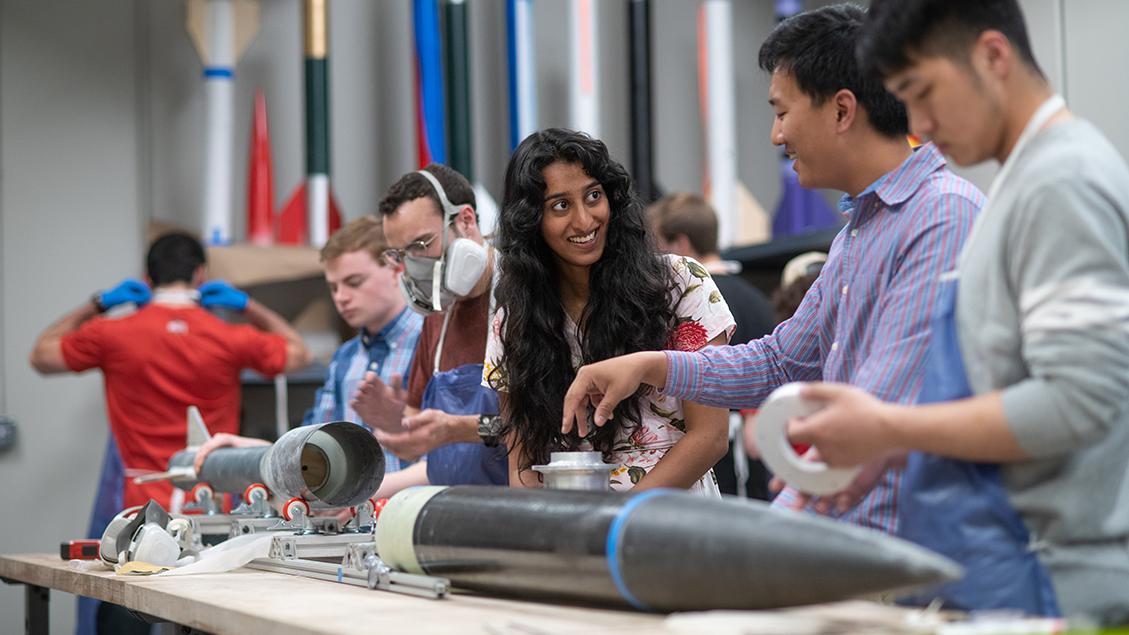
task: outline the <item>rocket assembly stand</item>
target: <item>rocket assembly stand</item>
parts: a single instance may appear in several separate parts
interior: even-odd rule
[[[367,496],[378,489],[385,473],[383,451],[367,429],[349,422],[332,422],[290,430],[271,446],[217,449],[208,455],[197,474],[193,467],[196,448],[208,435],[201,419],[189,410],[189,447],[170,458],[169,473],[175,486],[190,491],[191,504],[204,513],[185,516],[202,546],[249,534],[267,533],[273,536],[268,558],[255,559],[247,567],[432,598],[446,597],[450,584],[445,578],[396,572],[377,557],[373,535],[376,515],[381,506]],[[217,514],[214,492],[242,493],[242,504],[230,514]],[[343,528],[336,517],[311,516],[311,509],[350,508],[354,518]],[[273,495],[283,502],[281,519],[266,501]]]
[[[763,504],[708,499],[681,491],[659,489],[633,493],[468,486],[410,488],[379,504],[368,497],[384,479],[384,452],[368,430],[346,421],[291,430],[270,447],[219,449],[206,456],[198,475],[194,469],[195,443],[171,459],[168,473],[183,490],[205,482],[222,491],[240,491],[248,482],[243,505],[228,515],[215,514],[211,487],[194,487],[192,499],[211,514],[187,517],[202,542],[258,533],[271,535],[269,556],[252,561],[249,567],[437,599],[445,597],[451,585],[492,594],[658,611],[768,609],[841,600],[860,595],[939,583],[960,577],[961,568],[944,557],[902,540],[816,516],[773,509]],[[353,517],[343,529],[336,517],[311,516],[311,509],[350,508]],[[606,485],[607,467],[580,462],[568,467],[572,472],[598,472]],[[284,502],[280,520],[266,503],[271,493]],[[550,463],[542,471],[569,482],[568,474]]]
[[[445,578],[396,571],[383,562],[376,553],[373,531],[375,515],[380,506],[371,499],[353,508],[354,518],[343,528],[336,517],[311,517],[302,499],[291,499],[284,509],[284,517],[276,516],[267,503],[268,491],[262,484],[254,484],[245,491],[242,505],[229,514],[216,513],[211,488],[198,485],[192,489],[193,506],[206,513],[174,516],[188,520],[204,546],[242,535],[267,533],[273,535],[268,557],[253,560],[245,566],[254,569],[305,577],[434,599],[446,598],[451,583]]]

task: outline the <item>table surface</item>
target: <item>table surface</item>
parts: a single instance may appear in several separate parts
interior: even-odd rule
[[[455,592],[444,600],[432,600],[283,574],[243,569],[225,573],[172,577],[124,577],[108,571],[84,572],[72,569],[55,554],[28,554],[24,555],[0,555],[0,577],[115,603],[167,620],[215,634],[269,632],[275,635],[364,632],[465,633],[523,634],[538,633],[627,633],[667,632],[662,624],[665,616],[494,598]]]
[[[917,610],[858,600],[769,611],[716,611],[663,615],[506,599],[455,591],[444,600],[432,600],[285,574],[245,569],[222,573],[171,577],[118,576],[107,570],[89,572],[73,569],[55,554],[0,555],[0,577],[15,581],[112,602],[172,622],[217,635],[267,632],[277,635],[407,632],[415,634],[442,633],[487,633],[491,635],[631,635],[647,633],[833,633],[837,635],[922,634],[923,627]]]

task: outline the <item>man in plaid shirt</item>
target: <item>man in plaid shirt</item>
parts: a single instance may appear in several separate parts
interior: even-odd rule
[[[399,268],[388,264],[381,255],[387,246],[379,218],[364,216],[351,222],[334,234],[320,252],[325,268],[325,277],[337,310],[349,326],[359,329],[358,335],[342,344],[334,354],[327,370],[325,384],[317,391],[313,406],[306,414],[303,425],[345,420],[377,428],[379,422],[365,422],[355,411],[352,403],[358,385],[370,372],[404,398],[407,377],[423,322],[422,316],[408,309],[398,287]],[[378,494],[383,498],[410,485],[426,484],[426,465],[423,461],[412,463],[385,450],[385,479]],[[218,447],[233,446],[240,447],[265,443],[259,440],[220,434],[203,446],[197,455],[196,464],[200,466],[208,452]]]
[[[600,425],[620,400],[645,382],[672,396],[709,405],[736,408],[759,407],[774,389],[788,382],[822,380],[852,384],[891,402],[913,403],[922,387],[930,321],[940,292],[939,276],[954,268],[961,247],[985,198],[973,185],[950,172],[940,152],[931,143],[912,150],[906,139],[908,124],[904,107],[884,89],[879,79],[862,73],[853,54],[866,16],[862,9],[842,4],[799,14],[779,24],[760,49],[760,66],[772,75],[768,99],[776,114],[770,139],[791,157],[801,186],[846,191],[839,207],[847,222],[834,240],[825,266],[792,318],[780,324],[772,334],[746,344],[706,348],[696,352],[642,352],[582,367],[565,400],[565,416],[584,416],[589,395],[596,395],[595,422]],[[835,509],[827,499],[814,501],[812,508],[856,524],[892,533],[897,532],[897,496],[902,470],[894,469],[875,476],[879,484],[852,509]],[[775,500],[776,505],[798,506],[806,501],[788,488]]]

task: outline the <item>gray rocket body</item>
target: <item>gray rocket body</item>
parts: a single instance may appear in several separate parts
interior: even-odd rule
[[[816,516],[776,509],[758,502],[712,500],[675,490],[654,490],[636,494],[459,486],[411,488],[393,497],[381,513],[376,530],[377,551],[386,563],[410,572],[448,577],[455,586],[512,596],[634,607],[641,610],[666,611],[725,609],[764,609],[834,601],[866,594],[938,583],[961,576],[961,569],[954,562],[900,539]]]
[[[174,477],[173,484],[182,489],[190,489],[199,482],[207,483],[218,492],[242,493],[247,486],[257,482],[263,483],[280,499],[303,498],[314,508],[348,507],[365,501],[378,489],[383,479],[385,463],[382,449],[371,433],[362,426],[349,422],[341,421],[297,428],[284,435],[271,446],[247,448],[223,448],[215,450],[208,455],[195,479]],[[192,466],[196,451],[184,450],[174,455],[169,462],[169,468]]]

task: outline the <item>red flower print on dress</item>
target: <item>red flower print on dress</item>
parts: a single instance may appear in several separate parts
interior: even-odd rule
[[[692,320],[687,320],[679,323],[668,341],[668,349],[678,351],[691,352],[699,350],[705,346],[708,342],[707,332],[703,326],[697,322]]]
[[[646,425],[640,424],[633,432],[630,437],[631,442],[638,448],[645,448],[658,441],[659,439],[658,435]]]

